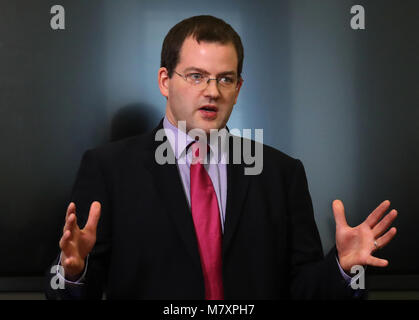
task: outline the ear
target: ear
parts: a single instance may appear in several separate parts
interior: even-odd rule
[[[163,67],[158,70],[158,83],[161,94],[167,98],[168,98],[169,92],[169,83],[170,79],[168,74],[168,70],[164,67]]]
[[[235,95],[236,93],[234,104],[238,103],[237,102],[238,96],[242,85],[244,80],[240,77],[238,81],[237,88],[236,86],[236,91]]]

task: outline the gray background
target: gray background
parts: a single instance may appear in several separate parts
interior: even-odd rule
[[[199,14],[211,14],[226,20],[241,36],[245,50],[243,74],[244,84],[228,125],[232,128],[264,128],[264,142],[302,160],[306,169],[317,222],[325,252],[333,246],[335,228],[331,206],[333,199],[342,199],[345,205],[348,223],[358,225],[382,200],[389,199],[400,214],[395,224],[399,232],[395,240],[378,254],[391,260],[389,267],[382,270],[369,268],[369,275],[382,275],[388,280],[374,285],[383,290],[419,290],[419,238],[417,230],[419,223],[419,183],[419,110],[418,105],[419,37],[419,1],[337,1],[333,0],[243,1],[136,1],[132,0],[114,1],[20,1],[0,0],[0,139],[2,143],[0,165],[0,291],[39,290],[40,278],[56,255],[69,195],[82,154],[88,148],[153,128],[164,114],[165,102],[158,89],[157,79],[162,41],[169,29],[183,18]],[[66,11],[66,30],[54,31],[50,28],[50,7],[55,4],[62,4]],[[350,7],[355,4],[362,4],[366,11],[366,30],[353,31],[350,27]]]

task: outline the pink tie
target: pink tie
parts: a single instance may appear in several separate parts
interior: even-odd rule
[[[190,168],[190,185],[191,207],[198,244],[205,285],[205,300],[220,300],[224,299],[222,276],[222,237],[219,208],[215,191],[211,180],[207,172],[202,163],[204,157],[199,157],[199,152],[198,143],[192,143],[192,151],[193,159]]]

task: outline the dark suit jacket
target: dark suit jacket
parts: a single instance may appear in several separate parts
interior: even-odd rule
[[[155,132],[162,127],[162,120],[158,127],[148,134],[130,138],[88,151],[84,154],[74,187],[71,200],[76,203],[79,226],[83,227],[87,220],[90,204],[96,200],[102,203],[102,212],[98,227],[96,244],[89,258],[84,288],[78,293],[83,298],[101,298],[105,290],[108,299],[204,299],[204,284],[192,217],[176,164],[158,165],[155,160],[155,150],[162,142],[153,140]],[[314,218],[312,204],[302,163],[265,144],[263,148],[263,172],[259,175],[244,175],[244,164],[227,164],[227,199],[225,225],[222,247],[223,251],[223,278],[225,299],[285,299],[289,298],[306,299],[350,298],[353,293],[340,274],[333,250],[324,258],[320,239]],[[75,290],[68,286],[65,290],[52,290],[49,284],[52,275],[48,273],[46,291],[47,298],[75,298]],[[234,139],[243,139],[231,136],[230,142]]]

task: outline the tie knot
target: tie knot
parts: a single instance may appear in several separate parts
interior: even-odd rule
[[[201,163],[205,163],[204,160],[210,150],[210,148],[208,144],[205,144],[197,142],[193,142],[191,143],[192,155],[192,164],[194,164],[198,162]]]

